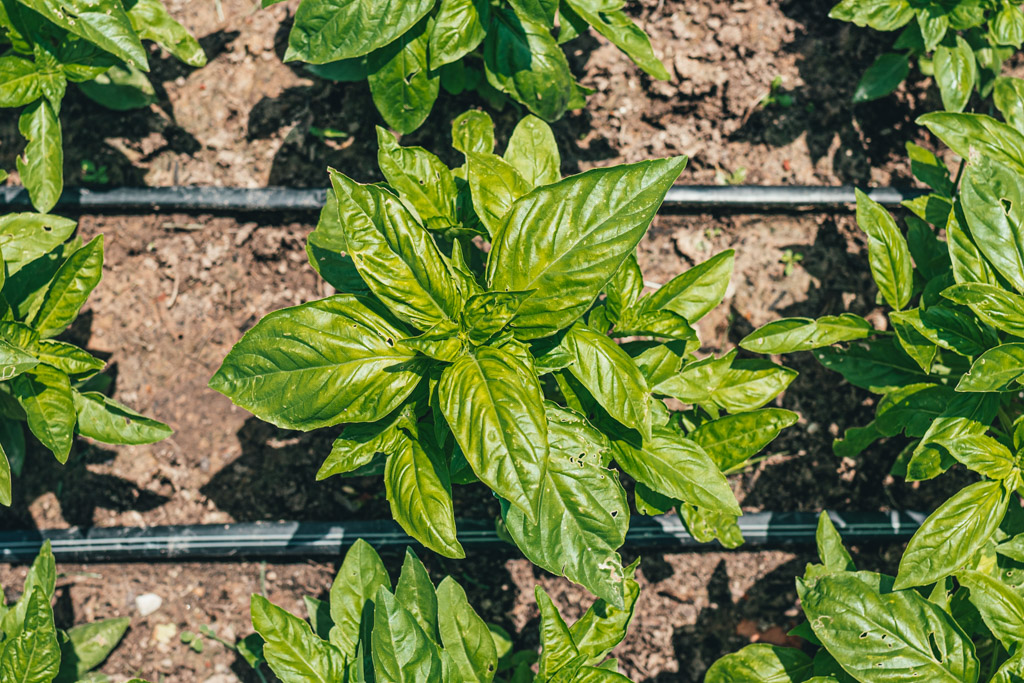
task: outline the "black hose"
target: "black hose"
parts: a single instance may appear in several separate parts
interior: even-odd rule
[[[31,562],[45,539],[50,539],[55,557],[58,561],[82,563],[167,560],[182,561],[235,560],[243,558],[304,559],[314,557],[338,557],[360,537],[379,549],[399,548],[416,543],[395,523],[388,521],[362,521],[349,523],[282,522],[256,522],[213,525],[93,528],[84,533],[76,528],[38,531],[14,531],[0,533],[0,562]],[[742,548],[763,548],[813,544],[818,515],[808,512],[763,512],[745,514],[738,522],[746,541]],[[924,520],[924,514],[909,512],[861,512],[829,514],[847,543],[880,542],[901,542],[907,540]],[[692,537],[674,514],[651,517],[634,517],[626,538],[626,548],[669,551],[694,548],[721,549],[715,544],[701,544]],[[478,549],[500,547],[503,543],[491,523],[459,522],[459,539],[464,546]]]
[[[59,209],[89,212],[138,211],[171,212],[227,211],[234,212],[317,212],[325,203],[327,189],[274,187],[262,188],[184,187],[150,187],[95,190],[84,188],[66,188],[57,205]],[[665,203],[668,208],[743,209],[813,209],[839,208],[855,203],[855,191],[853,186],[699,186],[675,185],[667,194]],[[922,190],[885,187],[869,190],[869,196],[883,205],[896,206],[901,202],[924,194]],[[22,187],[3,185],[0,189],[0,209],[29,210],[32,206],[27,193]]]

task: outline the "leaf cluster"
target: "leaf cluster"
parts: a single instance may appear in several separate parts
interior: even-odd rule
[[[265,662],[283,683],[315,681],[348,681],[352,683],[391,683],[429,681],[444,683],[555,683],[611,683],[628,681],[607,656],[625,635],[640,588],[632,577],[635,564],[628,569],[626,601],[621,609],[598,599],[577,622],[567,625],[545,591],[538,585],[535,590],[540,614],[541,654],[527,650],[514,652],[510,635],[498,626],[484,622],[471,605],[462,586],[449,575],[435,587],[422,563],[408,548],[399,578],[394,587],[384,564],[370,545],[359,539],[348,552],[330,589],[328,601],[305,597],[309,623],[254,593],[251,600],[252,623],[258,634],[257,640],[245,639],[248,663],[257,669]],[[539,672],[534,675],[531,666],[539,662]]]
[[[1003,63],[1024,43],[1024,19],[1019,0],[841,0],[830,12],[829,17],[884,31],[901,30],[891,51],[880,55],[864,74],[854,94],[854,102],[865,102],[883,97],[894,91],[908,76],[911,63],[916,60],[922,73],[934,77],[939,87],[944,110],[954,112],[963,112],[975,90],[982,99],[992,94]]]
[[[130,620],[125,617],[107,619],[74,627],[66,631],[55,627],[51,602],[54,596],[56,577],[55,561],[47,540],[27,573],[21,598],[8,606],[0,590],[0,680],[30,683],[79,683],[108,681],[108,677],[94,671],[116,647],[129,627]],[[145,683],[137,678],[128,683]]]
[[[109,385],[109,378],[100,374],[106,362],[70,343],[56,339],[75,319],[102,275],[103,235],[84,245],[74,234],[75,221],[51,215],[23,213],[0,216],[0,504],[11,505],[11,475],[20,475],[26,455],[26,440],[22,423],[62,463],[67,462],[76,433],[109,444],[148,444],[165,438],[172,432],[166,425],[141,415],[100,393]]]
[[[0,0],[0,108],[23,108],[17,127],[28,144],[17,162],[18,171],[36,209],[44,213],[51,211],[63,189],[63,152],[59,114],[68,83],[76,83],[86,96],[109,108],[120,110],[144,107],[156,101],[155,90],[146,75],[150,67],[142,40],[154,41],[186,64],[198,67],[206,64],[206,57],[198,42],[168,13],[161,0]]]
[[[468,112],[453,123],[454,146],[465,154],[466,165],[452,171],[424,148],[398,146],[391,134],[379,128],[379,163],[388,183],[363,185],[331,170],[333,190],[306,247],[312,265],[340,294],[269,314],[242,337],[209,384],[260,418],[284,428],[306,430],[348,422],[317,476],[382,474],[393,517],[421,544],[447,557],[464,557],[456,529],[451,486],[483,481],[501,500],[503,529],[533,563],[581,584],[618,608],[624,604],[625,582],[619,550],[629,525],[629,505],[613,462],[636,482],[637,507],[647,515],[676,507],[695,536],[737,546],[742,540],[734,520],[742,513],[723,473],[739,469],[797,418],[791,411],[762,407],[785,389],[797,373],[762,359],[738,357],[735,350],[721,357],[695,358],[700,344],[692,324],[722,301],[734,259],[728,251],[682,274],[647,296],[634,251],[686,159],[675,158],[597,169],[560,180],[558,153],[549,127],[534,116],[525,118],[513,132],[504,156],[495,155],[493,126],[485,113]],[[685,411],[669,411],[667,397],[688,404]]]
[[[589,90],[576,83],[561,45],[592,28],[627,54],[644,72],[667,81],[670,75],[654,54],[648,37],[624,11],[624,0],[438,0],[395,1],[391,0],[303,0],[296,13],[285,61],[306,61],[315,75],[337,81],[367,81],[375,104],[388,126],[403,134],[417,129],[428,116],[442,88],[452,94],[475,90],[497,107],[509,98],[549,122],[560,118],[566,110],[582,107]],[[281,0],[263,0],[264,8]]]

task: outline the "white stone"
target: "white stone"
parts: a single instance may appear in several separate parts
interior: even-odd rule
[[[159,595],[152,593],[147,593],[136,596],[135,602],[136,607],[142,617],[148,616],[159,610],[162,605],[162,599]]]

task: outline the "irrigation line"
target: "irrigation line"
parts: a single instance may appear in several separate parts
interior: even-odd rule
[[[390,521],[361,521],[346,523],[286,522],[258,522],[212,525],[94,528],[86,532],[73,529],[0,532],[0,562],[31,562],[45,539],[49,539],[57,561],[78,563],[170,560],[179,561],[237,560],[245,558],[277,559],[304,559],[314,557],[338,557],[360,537],[378,549],[399,548],[415,543],[398,525]],[[738,522],[746,541],[740,549],[803,546],[814,543],[817,515],[809,512],[765,512],[745,514]],[[847,543],[903,542],[920,526],[926,515],[912,512],[829,512],[830,516]],[[693,538],[674,514],[633,518],[624,547],[636,550],[720,549],[719,545],[702,543]],[[506,547],[491,523],[480,521],[459,522],[459,539],[463,546],[477,548]]]
[[[143,211],[160,212],[318,212],[325,203],[327,190],[277,187],[257,188],[230,188],[199,186],[150,187],[95,190],[84,188],[66,188],[57,204],[58,209],[87,212]],[[724,186],[675,185],[666,195],[665,206],[671,209],[789,210],[840,209],[855,204],[855,188],[851,186]],[[926,193],[920,189],[882,187],[868,190],[869,197],[886,206],[897,206],[903,201]],[[27,210],[32,207],[27,193],[22,187],[4,186],[0,188],[0,209]]]

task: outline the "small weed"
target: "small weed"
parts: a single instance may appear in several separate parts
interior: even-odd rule
[[[787,277],[791,276],[794,270],[795,265],[799,263],[803,260],[803,254],[795,253],[790,249],[786,249],[783,253],[780,259],[781,263],[785,264],[784,271],[784,276]]]
[[[781,92],[782,88],[783,80],[781,76],[776,76],[772,81],[769,92],[762,98],[760,103],[762,107],[767,108],[774,106],[778,106],[784,108],[790,108],[793,104],[793,97],[786,93]]]
[[[108,173],[108,167],[104,165],[98,165],[90,159],[84,159],[81,164],[82,181],[86,183],[103,185],[111,183]]]

